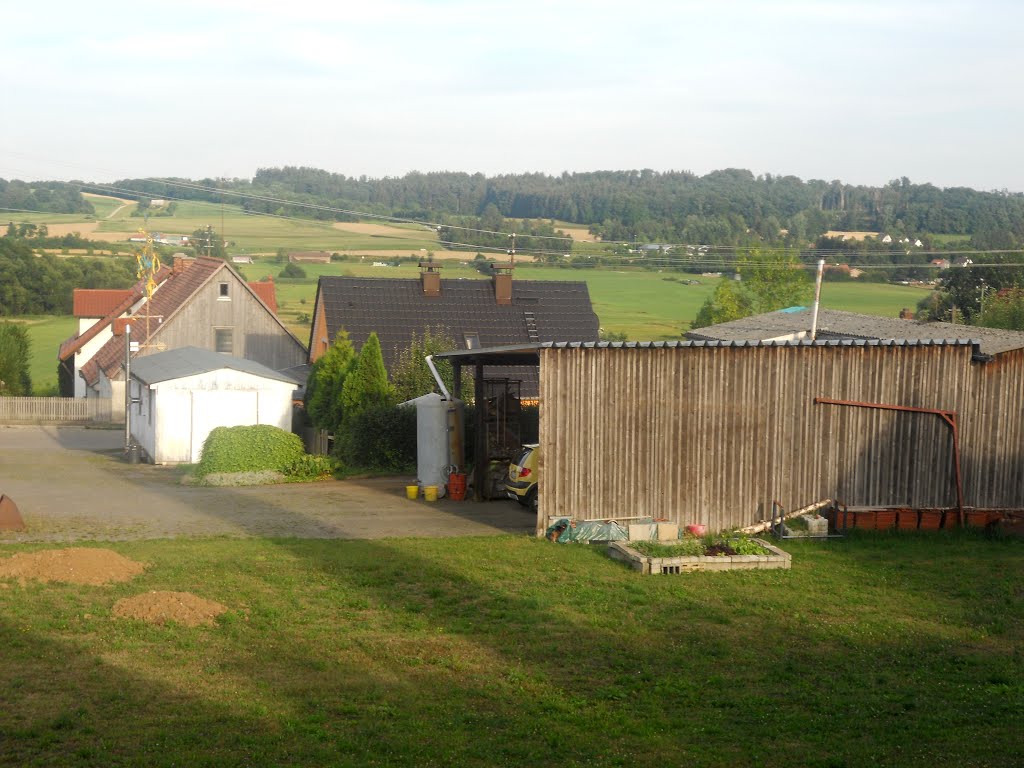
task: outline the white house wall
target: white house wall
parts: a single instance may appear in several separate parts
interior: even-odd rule
[[[266,424],[289,430],[291,426],[293,384],[226,369],[159,383],[152,387],[154,416],[151,430],[144,396],[143,412],[139,417],[138,429],[133,422],[132,431],[154,463],[196,463],[201,459],[202,446],[210,432],[216,427]]]
[[[74,397],[87,397],[87,383],[79,374],[80,368],[93,358],[99,350],[103,346],[113,337],[112,329],[108,326],[87,342],[73,356],[74,372]]]

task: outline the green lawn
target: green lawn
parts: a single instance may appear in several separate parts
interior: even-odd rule
[[[58,385],[57,376],[57,356],[60,344],[66,339],[75,334],[77,327],[77,320],[70,316],[41,316],[13,318],[27,325],[31,346],[31,357],[29,365],[34,394],[41,396],[56,394]]]
[[[0,764],[24,766],[274,766],[278,765],[479,766],[1019,766],[1024,702],[1024,544],[957,532],[919,535],[861,535],[826,543],[788,542],[793,570],[643,577],[610,560],[597,548],[512,537],[439,540],[330,541],[230,540],[119,542],[104,545],[149,567],[132,582],[104,587],[0,581]],[[115,601],[152,590],[191,592],[229,608],[214,627],[157,626],[111,616]],[[0,557],[45,547],[1,545]]]

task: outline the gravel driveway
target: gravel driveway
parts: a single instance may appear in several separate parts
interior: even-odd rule
[[[238,488],[206,488],[181,485],[181,473],[173,467],[126,464],[123,452],[123,431],[76,427],[0,426],[0,492],[16,501],[28,530],[21,532],[0,532],[0,542],[114,540],[210,536],[328,538],[442,537],[534,532],[534,518],[510,500],[483,503],[442,501],[432,503],[406,500],[404,490],[407,478],[381,478]]]

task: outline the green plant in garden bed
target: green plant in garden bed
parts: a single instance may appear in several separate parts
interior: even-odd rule
[[[730,534],[725,536],[686,537],[674,542],[644,541],[629,542],[631,548],[649,557],[674,557],[734,554],[766,556],[773,554],[751,538],[740,534]]]

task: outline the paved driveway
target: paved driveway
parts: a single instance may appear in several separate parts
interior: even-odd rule
[[[405,478],[381,478],[238,488],[204,488],[181,485],[180,472],[171,467],[127,464],[123,459],[123,431],[72,427],[0,426],[0,492],[16,501],[28,529],[24,532],[0,532],[0,542],[146,539],[201,536],[331,538],[440,537],[534,532],[534,518],[511,500],[482,503],[442,501],[432,503],[406,500],[404,493]]]

